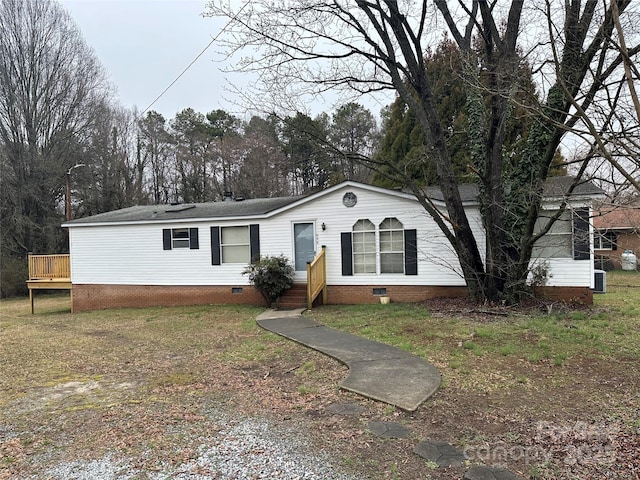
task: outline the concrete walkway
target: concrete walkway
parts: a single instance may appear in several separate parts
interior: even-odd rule
[[[332,357],[347,365],[350,373],[340,386],[345,389],[373,399],[387,403],[408,411],[414,411],[439,388],[442,376],[435,367],[421,358],[393,347],[348,333],[329,328],[302,316],[302,309],[288,311],[266,311],[257,318],[257,323],[263,328]]]

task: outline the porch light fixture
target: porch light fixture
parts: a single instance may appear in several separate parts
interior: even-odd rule
[[[326,230],[326,226],[324,222],[321,224],[321,228],[323,232],[324,231]]]

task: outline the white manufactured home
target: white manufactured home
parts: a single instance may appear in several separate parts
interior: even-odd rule
[[[229,303],[263,305],[264,301],[242,273],[249,263],[261,255],[286,255],[295,266],[296,283],[307,284],[308,263],[322,253],[324,301],[331,304],[374,303],[384,296],[395,302],[420,301],[435,297],[465,295],[466,289],[455,253],[433,221],[412,194],[346,181],[314,194],[299,197],[235,200],[198,204],[137,206],[70,221],[62,225],[69,228],[73,311],[132,306],[207,304]],[[545,291],[554,297],[591,302],[594,276],[592,238],[588,217],[593,199],[603,193],[591,184],[583,184],[573,191],[566,221],[558,221],[537,248],[535,262],[543,262],[548,273]],[[482,246],[484,235],[474,188],[464,186],[461,192],[476,237]],[[556,210],[563,199],[550,188],[544,207],[549,212]],[[432,201],[444,207],[435,189]],[[581,250],[576,246],[585,239],[588,244]],[[570,180],[558,179],[555,187]],[[586,234],[578,242],[578,230]]]

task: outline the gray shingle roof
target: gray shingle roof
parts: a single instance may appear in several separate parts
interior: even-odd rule
[[[564,197],[576,178],[568,176],[562,177],[549,177],[546,182],[543,193],[545,197]],[[578,183],[572,193],[573,196],[597,196],[602,195],[606,192],[589,181],[583,181]],[[460,195],[463,202],[472,202],[476,201],[479,193],[479,189],[477,184],[460,184],[459,189]],[[425,187],[426,194],[435,201],[445,201],[439,186]]]
[[[258,217],[295,203],[306,196],[295,196],[293,197],[283,197],[202,203],[167,205],[136,206],[104,213],[88,217],[76,219],[65,223],[71,226],[85,224],[146,222],[151,221],[171,221],[193,219],[236,218]],[[573,177],[552,177],[547,181],[544,194],[548,197],[556,197],[564,195],[573,181]],[[478,186],[474,184],[460,184],[459,189],[463,203],[472,203],[477,201],[478,191]],[[585,182],[577,185],[573,193],[574,196],[590,196],[601,195],[605,192],[589,182]],[[424,190],[434,201],[444,201],[440,187],[428,187]]]
[[[244,200],[240,201],[227,201],[170,205],[159,205],[135,206],[82,218],[76,219],[66,223],[70,225],[89,223],[112,223],[148,221],[169,221],[189,219],[200,219],[231,217],[249,217],[263,215],[298,201],[304,197],[298,196],[296,197],[282,197]]]
[[[545,184],[544,193],[545,197],[561,197],[565,195],[574,181],[575,181],[575,177],[566,176],[561,177],[550,177]],[[588,181],[582,180],[576,186],[572,193],[573,195],[582,196],[591,196],[604,195],[605,191]]]
[[[462,201],[466,203],[476,201],[479,191],[477,184],[459,184],[458,187]],[[441,190],[439,186],[430,186],[425,188],[425,193],[427,196],[435,201],[439,201],[444,202],[444,197]]]

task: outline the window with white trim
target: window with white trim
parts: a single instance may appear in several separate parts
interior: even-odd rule
[[[250,237],[249,226],[235,226],[233,227],[221,227],[221,235],[220,242],[222,263],[239,263],[246,264],[251,262]]]
[[[616,244],[616,236],[615,232],[603,232],[605,233],[594,232],[594,249],[599,250],[615,250]]]
[[[190,243],[189,228],[177,228],[175,229],[171,229],[171,234],[172,248],[190,248]]]
[[[189,248],[189,228],[171,228],[171,248]]]
[[[403,224],[395,217],[385,219],[379,224],[380,270],[381,273],[404,273],[404,233]]]
[[[573,258],[573,229],[572,214],[569,210],[565,210],[555,222],[550,229],[544,236],[537,240],[533,248],[532,257],[541,259],[558,258]],[[555,215],[558,211],[542,211],[537,220],[534,232],[539,232],[544,228],[551,217]]]
[[[361,219],[356,222],[353,227],[353,271],[355,274],[370,273],[376,273],[376,240],[375,225],[370,221],[366,219]]]
[[[196,227],[191,227],[189,228],[177,228],[173,229],[169,228],[162,229],[162,236],[163,250],[181,249],[185,248],[192,249],[199,249],[199,229]]]
[[[418,275],[418,246],[416,229],[403,229],[403,224],[396,218],[391,217],[383,220],[377,227],[369,219],[360,219],[352,227],[350,231],[340,233],[341,269],[343,276],[350,276],[356,274],[391,274]]]

